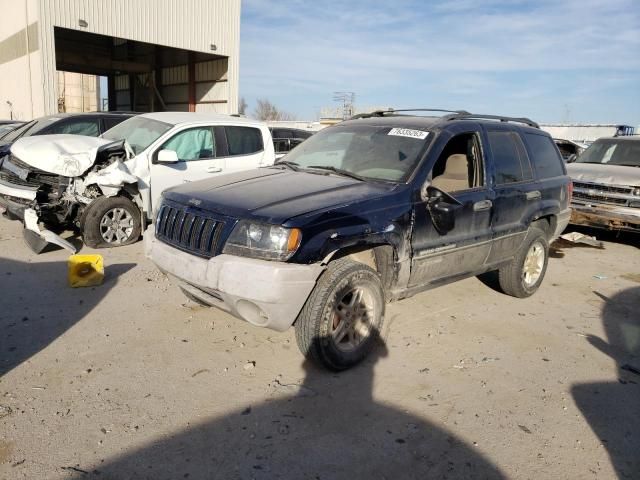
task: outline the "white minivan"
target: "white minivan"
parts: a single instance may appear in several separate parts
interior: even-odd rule
[[[275,159],[274,146],[267,124],[257,121],[228,115],[181,112],[158,112],[135,116],[110,129],[98,138],[68,135],[48,135],[20,139],[11,147],[11,153],[0,160],[0,208],[23,220],[25,225],[25,238],[34,251],[40,251],[49,243],[55,243],[75,252],[71,244],[51,231],[47,227],[73,226],[79,230],[86,245],[97,248],[125,245],[137,241],[147,223],[152,221],[162,191],[176,185],[209,177],[273,164]]]

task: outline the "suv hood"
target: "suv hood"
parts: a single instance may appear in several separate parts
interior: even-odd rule
[[[80,176],[94,164],[99,148],[114,141],[95,137],[64,134],[25,137],[17,140],[11,147],[11,153],[21,161],[39,170],[67,177],[73,177]]]
[[[586,182],[612,185],[631,186],[640,186],[640,167],[635,167],[601,164],[575,163],[571,163],[567,165],[567,173],[573,180]]]
[[[192,205],[202,209],[238,218],[255,218],[272,223],[282,223],[293,217],[304,214],[374,198],[392,191],[396,185],[383,183],[364,182],[331,174],[327,175],[270,168],[261,168],[222,176],[183,185],[169,189],[164,192],[164,198],[186,205]]]

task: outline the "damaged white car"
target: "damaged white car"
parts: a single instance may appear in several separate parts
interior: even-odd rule
[[[111,247],[129,244],[138,240],[146,224],[152,221],[162,191],[176,185],[217,175],[274,164],[275,156],[271,135],[266,124],[233,116],[179,112],[162,112],[136,116],[107,131],[101,138],[67,135],[48,135],[20,139],[11,147],[11,154],[0,159],[0,210],[24,222],[26,243],[36,252],[41,252],[51,242],[75,252],[75,246],[54,232],[70,228],[78,230],[85,244],[94,248]]]

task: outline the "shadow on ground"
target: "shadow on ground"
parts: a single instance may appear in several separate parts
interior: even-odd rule
[[[67,263],[63,261],[55,262],[21,262],[0,257],[0,346],[0,376],[2,376],[46,347],[90,312],[115,285],[118,277],[136,265],[126,264],[107,266],[105,280],[102,285],[90,288],[70,288],[67,284]]]
[[[617,382],[607,382],[575,385],[571,388],[574,400],[594,432],[607,450],[614,468],[620,478],[636,479],[640,478],[640,314],[640,287],[633,287],[609,298],[597,292],[593,292],[605,301],[602,313],[602,319],[607,338],[603,339],[595,336],[588,337],[589,343],[616,362],[619,377]]]
[[[301,385],[282,385],[277,380],[271,384],[275,398],[258,405],[240,407],[224,417],[193,426],[115,459],[95,466],[96,470],[78,466],[87,472],[74,478],[127,479],[276,479],[427,479],[468,479],[475,478],[492,479],[503,478],[502,474],[476,450],[442,428],[406,412],[378,402],[372,397],[375,362],[385,347],[380,346],[374,355],[356,368],[338,375],[320,369],[307,361],[304,365],[306,375]],[[242,398],[238,398],[238,405],[244,405]]]

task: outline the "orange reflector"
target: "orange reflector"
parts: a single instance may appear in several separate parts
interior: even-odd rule
[[[301,232],[298,228],[293,228],[290,233],[287,244],[287,252],[291,253],[292,252],[296,251],[300,244],[301,238]]]

